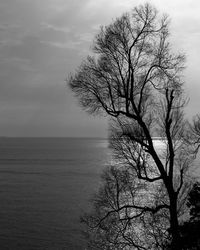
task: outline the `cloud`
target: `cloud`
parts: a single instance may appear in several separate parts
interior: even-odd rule
[[[91,43],[92,42],[94,38],[94,34],[92,33],[87,32],[85,33],[76,33],[76,37],[81,41],[83,42],[87,42]]]
[[[42,22],[44,23],[41,23],[41,27],[42,29],[46,29],[54,31],[57,31],[65,33],[69,33],[71,30],[71,28],[67,27],[60,27],[46,22]]]
[[[73,41],[61,42],[45,41],[41,41],[41,43],[57,48],[62,49],[69,49],[67,50],[76,49],[80,49],[79,46],[81,44],[80,41]]]
[[[17,46],[22,45],[22,39],[9,39],[5,40],[1,40],[0,43],[0,47],[2,46],[6,47],[4,46],[8,47],[13,46]]]
[[[30,60],[18,57],[11,57],[7,58],[3,58],[1,61],[1,65],[3,63],[8,65],[8,67],[15,67],[19,69],[19,70],[25,72],[23,71],[32,72],[37,72],[37,71],[31,64]]]

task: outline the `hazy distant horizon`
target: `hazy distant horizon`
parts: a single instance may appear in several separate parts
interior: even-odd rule
[[[91,136],[90,137],[86,136],[6,136],[2,135],[4,136],[0,136],[0,138],[65,138],[80,139],[108,139],[108,137]]]

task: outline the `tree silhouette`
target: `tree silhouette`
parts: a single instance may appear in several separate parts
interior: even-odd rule
[[[200,221],[200,183],[196,182],[198,183],[195,183],[192,189],[189,194],[187,206],[190,208],[190,216],[191,221]]]
[[[200,233],[199,235],[200,229],[200,183],[196,182],[193,186],[188,195],[187,200],[187,205],[189,209],[190,216],[189,220],[186,221],[180,225],[179,229],[181,237],[182,247],[183,250],[189,250],[187,249],[196,250],[200,249]],[[171,249],[171,245],[168,245],[167,249]]]
[[[114,187],[117,194],[112,193],[113,207],[106,203],[104,207],[96,204],[96,219],[91,219],[98,223],[89,226],[98,228],[97,233],[99,237],[106,233],[100,242],[108,242],[116,240],[112,248],[109,244],[105,247],[99,249],[154,249],[162,247],[162,243],[157,236],[166,241],[166,233],[168,239],[172,241],[172,249],[180,249],[180,243],[179,218],[184,212],[186,190],[188,189],[188,172],[196,155],[198,142],[194,143],[195,137],[198,131],[199,119],[191,126],[184,118],[184,107],[186,102],[183,91],[182,71],[184,67],[184,55],[172,53],[169,41],[168,20],[166,15],[161,16],[156,9],[149,4],[145,4],[135,8],[129,13],[125,14],[106,27],[102,27],[94,42],[93,50],[96,55],[87,57],[78,70],[69,80],[69,85],[79,100],[82,107],[90,113],[99,114],[106,114],[113,119],[110,140],[110,144],[113,151],[116,167],[125,169],[126,173],[132,176],[131,183],[141,185],[144,190],[132,194],[134,187],[127,191],[125,183],[123,192],[119,191],[116,183]],[[125,246],[118,245],[123,237],[130,243]],[[155,136],[160,138],[161,146],[156,146]],[[118,229],[125,233],[121,239],[118,235]],[[121,176],[122,182],[127,179]],[[135,226],[128,227],[134,222]]]

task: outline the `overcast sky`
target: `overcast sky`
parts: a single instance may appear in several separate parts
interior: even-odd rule
[[[72,92],[67,88],[65,80],[69,73],[74,71],[88,53],[94,36],[99,31],[99,26],[109,24],[113,19],[137,5],[146,1],[132,0],[10,0],[0,0],[0,136],[100,136],[105,137],[107,133],[107,122],[105,118],[93,118],[79,108],[78,103],[73,96]],[[160,11],[168,13],[171,18],[171,32],[173,45],[175,49],[186,53],[187,59],[185,74],[186,87],[190,101],[187,110],[187,115],[191,116],[199,112],[200,102],[200,84],[199,80],[200,70],[200,1],[194,0],[153,0],[149,2],[154,4]]]

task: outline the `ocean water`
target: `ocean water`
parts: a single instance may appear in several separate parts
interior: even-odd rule
[[[50,249],[58,249],[80,250],[85,249],[85,242],[80,232],[82,226],[79,222],[79,218],[82,213],[90,209],[89,199],[98,188],[100,184],[100,175],[105,166],[109,161],[108,144],[106,140],[100,139],[54,138],[0,138],[0,249],[25,250]]]

